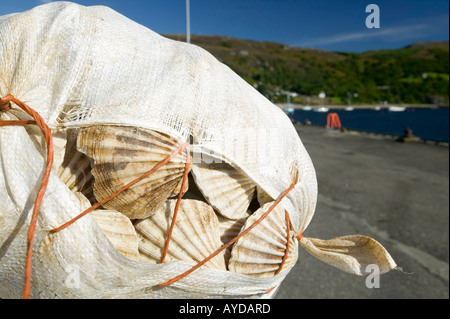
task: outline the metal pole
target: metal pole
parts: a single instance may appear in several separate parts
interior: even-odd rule
[[[189,0],[186,0],[186,42],[189,43],[190,43],[190,15],[189,4]]]

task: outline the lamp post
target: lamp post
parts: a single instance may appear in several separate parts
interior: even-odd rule
[[[190,43],[190,11],[189,6],[190,8],[189,1],[190,0],[186,0],[186,42],[189,43]]]

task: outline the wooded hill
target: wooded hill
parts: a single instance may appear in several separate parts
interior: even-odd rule
[[[303,104],[314,104],[314,98],[322,91],[326,92],[328,103],[337,104],[376,104],[385,102],[403,104],[435,104],[448,106],[449,100],[449,41],[416,43],[400,49],[369,51],[363,53],[333,52],[315,49],[293,47],[278,43],[257,41],[218,36],[199,36],[193,35],[190,42],[204,48],[232,69],[267,97],[275,102],[286,102],[286,96],[279,92],[285,91],[298,93],[298,97],[293,97],[291,101]],[[185,40],[185,35],[164,35],[170,38],[181,41]]]

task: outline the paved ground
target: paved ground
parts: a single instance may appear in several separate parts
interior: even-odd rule
[[[340,299],[383,298],[398,299],[449,298],[449,147],[414,143],[399,143],[391,139],[355,133],[346,133],[315,127],[297,126],[300,136],[314,163],[318,175],[319,196],[315,215],[304,236],[328,239],[344,235],[359,234],[370,236],[382,243],[403,271],[394,270],[380,277],[380,288],[366,288],[366,278],[345,273],[316,259],[300,247],[299,260],[279,289],[276,298],[335,298]]]

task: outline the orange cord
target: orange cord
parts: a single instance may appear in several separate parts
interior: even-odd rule
[[[161,263],[164,263],[168,250],[169,246],[169,244],[174,227],[181,199],[184,194],[183,192],[188,176],[190,164],[190,154],[191,153],[187,152],[187,160],[186,164],[181,188],[178,197],[174,211],[170,228],[168,234],[165,246],[161,260]]]
[[[190,269],[183,273],[179,275],[164,283],[159,284],[157,285],[163,287],[173,283],[179,280],[188,275],[197,269],[217,255],[235,242],[240,238],[246,234],[263,220],[278,204],[295,186],[295,184],[291,184],[288,189],[283,192],[269,209],[256,221],[245,230],[238,235],[227,243],[223,245],[217,250],[203,260],[198,263]]]
[[[18,125],[23,126],[21,125],[33,124],[37,124],[36,121],[30,120],[13,120],[9,121],[2,121],[0,122],[0,126],[5,126]]]
[[[269,294],[270,292],[276,288],[276,286],[273,287],[269,289],[269,290],[265,292],[265,294]]]
[[[31,288],[32,266],[32,257],[33,245],[37,220],[42,200],[46,190],[53,162],[53,143],[51,131],[39,114],[24,103],[9,94],[0,99],[1,111],[6,111],[10,109],[10,102],[13,102],[34,118],[35,121],[2,121],[2,125],[14,125],[37,124],[45,137],[47,148],[47,163],[40,187],[39,187],[27,235],[27,245],[25,269],[23,299],[30,299]]]
[[[5,112],[10,110],[11,108],[11,104],[9,100],[4,98],[0,98],[0,112]]]
[[[89,213],[100,206],[104,204],[124,191],[133,185],[147,177],[160,168],[168,162],[174,157],[183,151],[190,143],[184,143],[183,145],[163,160],[156,165],[149,171],[121,188],[109,196],[97,203],[92,206],[83,212],[62,225],[49,231],[52,233],[58,232],[62,230],[72,224],[77,220]]]

